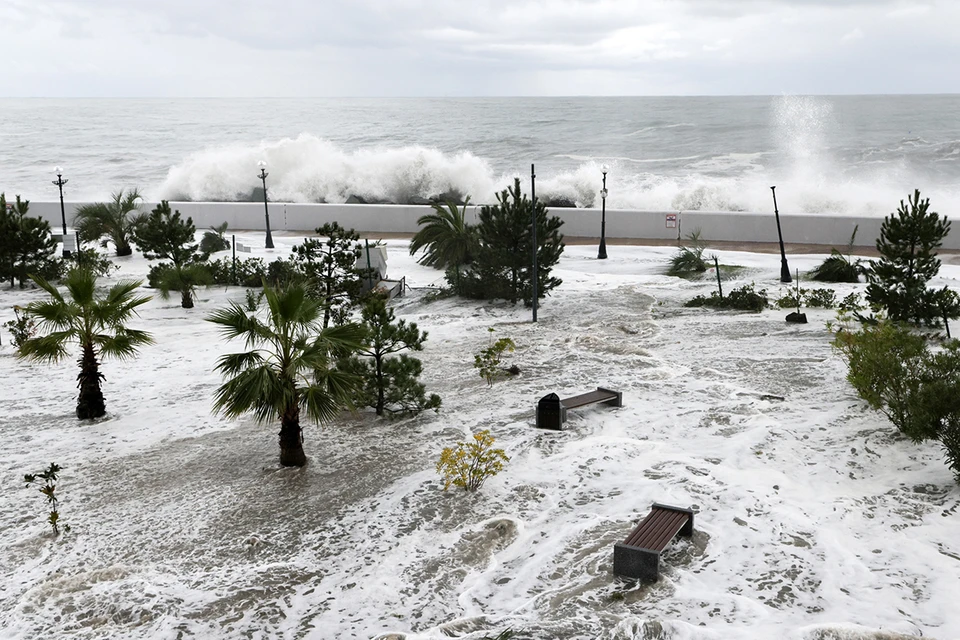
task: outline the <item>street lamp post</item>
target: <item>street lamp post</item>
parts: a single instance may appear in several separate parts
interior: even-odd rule
[[[790,272],[785,254],[784,246],[776,199],[775,186],[771,187],[773,195],[776,222],[777,226],[780,250],[781,254],[781,274],[780,281],[783,283],[788,283],[792,282]]]
[[[262,160],[257,163],[260,169],[259,177],[263,184],[263,193],[265,212],[266,233],[265,246],[266,248],[270,249],[274,248],[270,226],[266,181],[267,176],[269,175],[266,171],[266,162]]]
[[[602,188],[600,192],[602,203],[601,234],[599,249],[598,254],[598,259],[607,259],[605,235],[605,201],[608,194],[606,187],[606,179],[608,168],[606,165],[602,165]]]
[[[58,166],[55,170],[57,176],[57,180],[53,181],[54,185],[58,186],[59,192],[60,203],[62,223],[62,236],[63,246],[62,257],[68,257],[72,254],[66,247],[67,228],[65,218],[65,211],[63,195],[63,187],[68,181],[68,179],[63,179],[62,175],[63,173],[62,168]]]

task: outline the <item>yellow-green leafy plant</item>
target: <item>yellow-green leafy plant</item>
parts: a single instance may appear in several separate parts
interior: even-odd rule
[[[456,447],[444,448],[435,469],[444,478],[444,491],[453,486],[462,488],[467,491],[476,491],[482,486],[486,479],[495,475],[501,471],[509,460],[503,449],[493,449],[494,439],[488,430],[483,430],[473,435],[473,442],[459,442]]]
[[[500,338],[475,356],[474,367],[478,369],[481,377],[491,386],[497,378],[509,375],[515,375],[519,374],[519,368],[515,366],[505,369],[501,367],[502,357],[506,353],[515,351],[516,346],[512,338]],[[491,327],[490,332],[495,331]]]

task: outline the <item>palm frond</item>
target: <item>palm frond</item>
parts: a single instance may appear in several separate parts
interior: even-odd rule
[[[42,300],[33,302],[27,305],[26,310],[29,315],[40,320],[40,330],[48,328],[59,329],[65,329],[69,327],[73,327],[77,319],[76,313],[77,309],[73,306],[61,301]]]
[[[220,326],[220,331],[223,336],[228,339],[244,337],[248,349],[274,337],[274,333],[270,328],[264,325],[254,315],[247,312],[245,308],[236,302],[230,302],[226,308],[219,309],[207,316],[206,320]]]
[[[285,390],[282,380],[270,366],[260,366],[241,372],[221,385],[215,395],[214,410],[228,417],[238,417],[252,410],[259,421],[266,422],[275,419],[283,409],[284,401],[292,399],[289,389]]]
[[[225,354],[218,359],[215,369],[225,375],[231,376],[236,375],[248,369],[258,368],[266,365],[266,361],[263,356],[259,351],[251,351],[241,353]]]
[[[18,352],[18,358],[46,362],[56,362],[65,358],[69,353],[66,347],[66,343],[75,336],[73,331],[60,331],[28,339],[21,346]]]
[[[135,357],[139,347],[154,343],[152,336],[147,332],[131,329],[125,329],[112,334],[96,334],[93,338],[93,343],[99,347],[100,351],[104,356],[112,357],[122,360]]]
[[[341,381],[334,386],[314,384],[301,389],[301,407],[306,413],[309,418],[318,423],[333,420],[348,405],[351,391],[355,388],[355,384]],[[331,378],[344,378],[350,375],[343,372],[330,371],[326,377],[327,381]],[[335,388],[337,393],[332,392]]]

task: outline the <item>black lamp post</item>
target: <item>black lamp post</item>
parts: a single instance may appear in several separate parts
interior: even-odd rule
[[[266,171],[266,162],[262,160],[257,163],[260,169],[259,177],[263,184],[263,193],[265,212],[266,232],[265,247],[269,249],[274,248],[270,226],[266,182],[266,177],[269,175]]]
[[[783,283],[790,283],[792,280],[786,258],[779,217],[777,206],[775,191],[775,186],[771,186],[775,209],[775,215],[778,233],[781,256],[781,276],[780,281]]]
[[[65,218],[65,211],[63,195],[63,187],[68,181],[68,179],[63,179],[62,174],[62,168],[58,166],[55,170],[57,176],[57,180],[53,181],[54,185],[58,186],[59,190],[60,203],[62,223],[62,238],[63,246],[62,257],[68,257],[72,254],[66,247],[67,228]]]
[[[531,163],[531,188],[532,210],[532,245],[533,245],[532,258],[532,322],[537,323],[538,297],[538,267],[537,252],[538,248],[537,235],[537,207],[535,187],[535,165]]]
[[[606,176],[609,168],[605,165],[602,165],[602,188],[600,192],[602,203],[601,234],[599,249],[598,254],[598,259],[607,259],[605,236],[605,200],[608,194],[606,187]]]

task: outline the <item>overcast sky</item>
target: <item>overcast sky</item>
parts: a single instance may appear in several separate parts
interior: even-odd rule
[[[960,93],[960,0],[63,0],[0,0],[3,58],[0,68],[0,96],[447,96],[528,95],[651,95]]]

